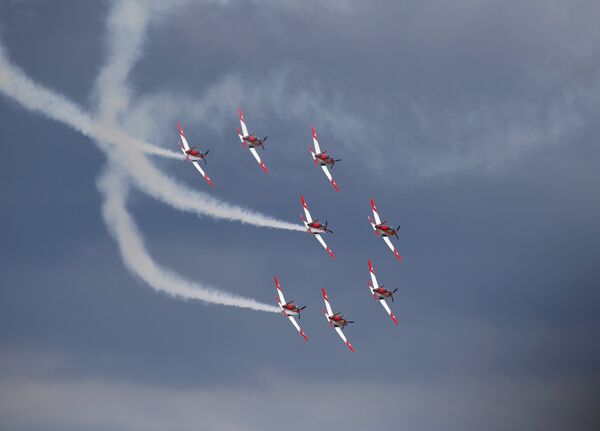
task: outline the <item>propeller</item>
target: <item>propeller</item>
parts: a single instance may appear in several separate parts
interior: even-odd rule
[[[396,229],[394,233],[397,239],[399,239],[397,232],[401,227],[400,224]]]
[[[207,162],[206,157],[210,150],[208,150],[204,153],[203,158],[203,160],[205,164],[206,166],[207,164]]]
[[[393,294],[399,289],[395,289],[391,292],[390,296],[392,300],[392,302],[394,302],[394,298]]]

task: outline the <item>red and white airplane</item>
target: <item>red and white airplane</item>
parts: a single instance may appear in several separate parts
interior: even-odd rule
[[[335,159],[331,156],[327,154],[326,150],[321,151],[319,143],[317,138],[317,134],[315,129],[313,126],[312,131],[312,135],[314,147],[309,146],[309,150],[312,157],[314,161],[316,166],[320,165],[323,171],[335,190],[339,192],[339,188],[335,181],[332,177],[329,171],[328,166],[334,167],[335,163],[341,161],[341,159]]]
[[[196,146],[190,148],[186,138],[182,129],[181,123],[178,123],[178,128],[181,142],[179,144],[181,150],[185,156],[187,161],[191,162],[194,166],[200,173],[209,185],[214,187],[214,183],[212,181],[200,166],[198,162],[203,161],[206,165],[206,157],[209,151],[203,152],[199,151]]]
[[[397,259],[401,262],[403,258],[402,257],[395,248],[391,241],[389,237],[391,236],[395,236],[398,238],[397,232],[400,228],[400,225],[395,229],[385,224],[388,222],[384,221],[382,222],[376,208],[375,203],[373,199],[370,200],[375,222],[369,215],[369,220],[376,235],[381,236],[384,241],[393,252]]]
[[[322,287],[322,292],[325,304],[325,308],[323,311],[328,322],[336,331],[348,348],[353,352],[356,351],[347,339],[342,330],[345,326],[349,324],[355,322],[346,320],[341,313],[333,313],[331,306],[329,302],[326,290]]]
[[[241,131],[239,128],[237,130],[238,136],[243,146],[248,148],[265,173],[268,174],[267,168],[262,161],[256,150],[257,147],[262,147],[264,151],[264,144],[267,139],[267,135],[262,139],[256,137],[254,133],[249,133],[247,127],[244,117],[244,115],[242,111],[238,109],[241,127]]]
[[[375,300],[378,300],[389,315],[395,324],[398,325],[398,321],[396,317],[391,310],[386,302],[386,298],[391,298],[392,302],[394,301],[393,295],[398,289],[391,291],[378,284],[371,261],[368,259],[368,264],[370,272],[371,281],[368,282],[369,289]]]
[[[305,306],[301,307],[296,306],[293,301],[286,301],[284,295],[282,291],[277,277],[275,275],[274,279],[277,291],[276,299],[278,304],[282,311],[282,314],[288,318],[306,342],[309,339],[306,335],[301,329],[299,325],[294,318],[294,316],[298,316],[300,319],[300,314],[303,309],[306,308]]]
[[[321,224],[317,218],[313,220],[310,213],[306,202],[303,195],[301,196],[301,200],[304,210],[306,217],[301,215],[301,218],[307,229],[309,233],[314,235],[315,237],[321,244],[326,250],[331,257],[335,259],[335,256],[331,250],[327,245],[321,236],[321,234],[326,233],[334,233],[328,227],[326,221],[325,224]]]

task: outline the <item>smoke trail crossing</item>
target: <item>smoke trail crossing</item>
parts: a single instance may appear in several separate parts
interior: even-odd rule
[[[172,158],[181,159],[181,154],[155,147],[135,139],[117,127],[108,123],[96,121],[75,104],[66,98],[31,81],[21,70],[10,64],[4,54],[4,50],[0,46],[0,91],[13,99],[29,110],[39,113],[64,124],[97,141],[100,148],[111,158],[122,164],[138,188],[156,199],[181,211],[192,212],[201,216],[205,216],[250,224],[255,226],[296,231],[304,231],[303,227],[298,224],[281,221],[261,213],[224,202],[205,193],[193,190],[163,173],[145,156],[144,152]]]
[[[143,240],[135,223],[126,209],[127,186],[123,174],[110,165],[98,182],[98,186],[104,197],[102,212],[105,222],[118,245],[121,256],[126,267],[154,289],[178,298],[200,300],[208,303],[245,308],[253,310],[278,313],[278,307],[261,303],[251,299],[230,294],[213,287],[191,282],[160,266],[152,259],[145,247]]]

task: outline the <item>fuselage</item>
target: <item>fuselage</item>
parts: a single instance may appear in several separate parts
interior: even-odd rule
[[[373,289],[373,293],[380,299],[384,299],[392,296],[392,292],[391,291],[380,286],[380,287]]]
[[[185,151],[186,156],[191,160],[194,161],[201,161],[205,159],[206,155],[198,150],[196,149],[192,149]]]
[[[320,165],[325,166],[332,165],[335,163],[335,159],[331,156],[326,153],[327,152],[321,152],[323,153],[315,154],[315,159],[318,161]]]
[[[288,304],[282,305],[282,310],[285,315],[290,316],[297,316],[299,315],[301,310],[300,309],[297,305],[290,303]]]
[[[379,225],[375,225],[375,228],[384,236],[395,236],[396,234],[396,230],[391,227],[386,225],[381,224]]]
[[[249,134],[251,135],[245,136],[242,138],[245,143],[250,147],[255,147],[262,146],[265,142],[259,138],[258,138],[253,134]]]
[[[328,317],[329,321],[334,325],[332,326],[343,328],[348,324],[348,322],[342,315],[338,313]]]
[[[319,222],[314,221],[310,223],[306,223],[309,229],[313,234],[315,232],[320,233],[324,233],[328,231],[327,227]]]

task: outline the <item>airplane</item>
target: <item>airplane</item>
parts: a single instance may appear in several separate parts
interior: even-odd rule
[[[382,222],[376,208],[375,204],[374,199],[370,200],[375,222],[369,215],[369,220],[376,235],[381,236],[384,241],[393,252],[397,259],[402,262],[403,258],[397,251],[389,238],[391,236],[395,236],[398,238],[397,232],[400,228],[400,225],[395,229],[385,224],[388,222],[384,221]]]
[[[394,301],[393,295],[398,289],[391,291],[387,289],[382,285],[378,284],[374,271],[371,260],[368,260],[368,264],[370,273],[371,281],[368,282],[368,286],[371,293],[374,297],[374,299],[379,301],[383,307],[387,312],[395,324],[398,325],[398,320],[389,307],[386,301],[386,298],[391,298],[392,302]]]
[[[335,159],[331,156],[327,154],[326,150],[321,151],[319,143],[317,138],[317,134],[315,129],[313,126],[312,131],[312,136],[315,150],[312,146],[309,146],[309,150],[312,157],[314,161],[316,166],[320,165],[323,171],[335,190],[339,192],[339,188],[335,181],[332,177],[329,171],[328,166],[334,167],[335,163],[341,161],[341,159]]]
[[[336,331],[340,337],[349,349],[353,352],[355,352],[355,350],[351,344],[347,339],[342,330],[347,325],[355,322],[346,320],[341,313],[333,313],[332,309],[329,302],[326,290],[322,287],[322,292],[326,308],[323,311],[328,322]]]
[[[206,157],[209,152],[209,150],[203,153],[198,150],[196,146],[190,148],[186,138],[182,129],[181,123],[178,123],[178,128],[181,142],[179,144],[181,150],[185,156],[187,161],[191,162],[194,166],[200,173],[209,185],[214,187],[214,183],[212,181],[200,166],[198,162],[203,160],[206,165]]]
[[[296,315],[300,320],[300,314],[305,307],[306,306],[300,307],[296,306],[293,301],[286,301],[280,286],[280,284],[278,279],[275,275],[274,279],[277,291],[276,299],[278,304],[282,311],[282,314],[288,318],[306,342],[309,339],[306,335],[301,329],[299,325],[294,318]]]
[[[316,219],[313,220],[310,213],[306,202],[303,195],[301,197],[301,201],[305,212],[306,218],[301,215],[301,218],[307,229],[309,234],[313,234],[316,238],[326,250],[331,257],[335,259],[335,256],[331,250],[326,244],[320,234],[327,233],[334,233],[328,227],[326,221],[324,225]]]
[[[243,112],[239,108],[238,110],[241,127],[241,132],[239,128],[237,130],[238,136],[243,146],[248,148],[265,173],[268,174],[267,168],[262,161],[256,150],[257,147],[262,147],[264,151],[264,144],[267,139],[267,135],[262,139],[256,137],[254,133],[249,133],[248,131]]]

